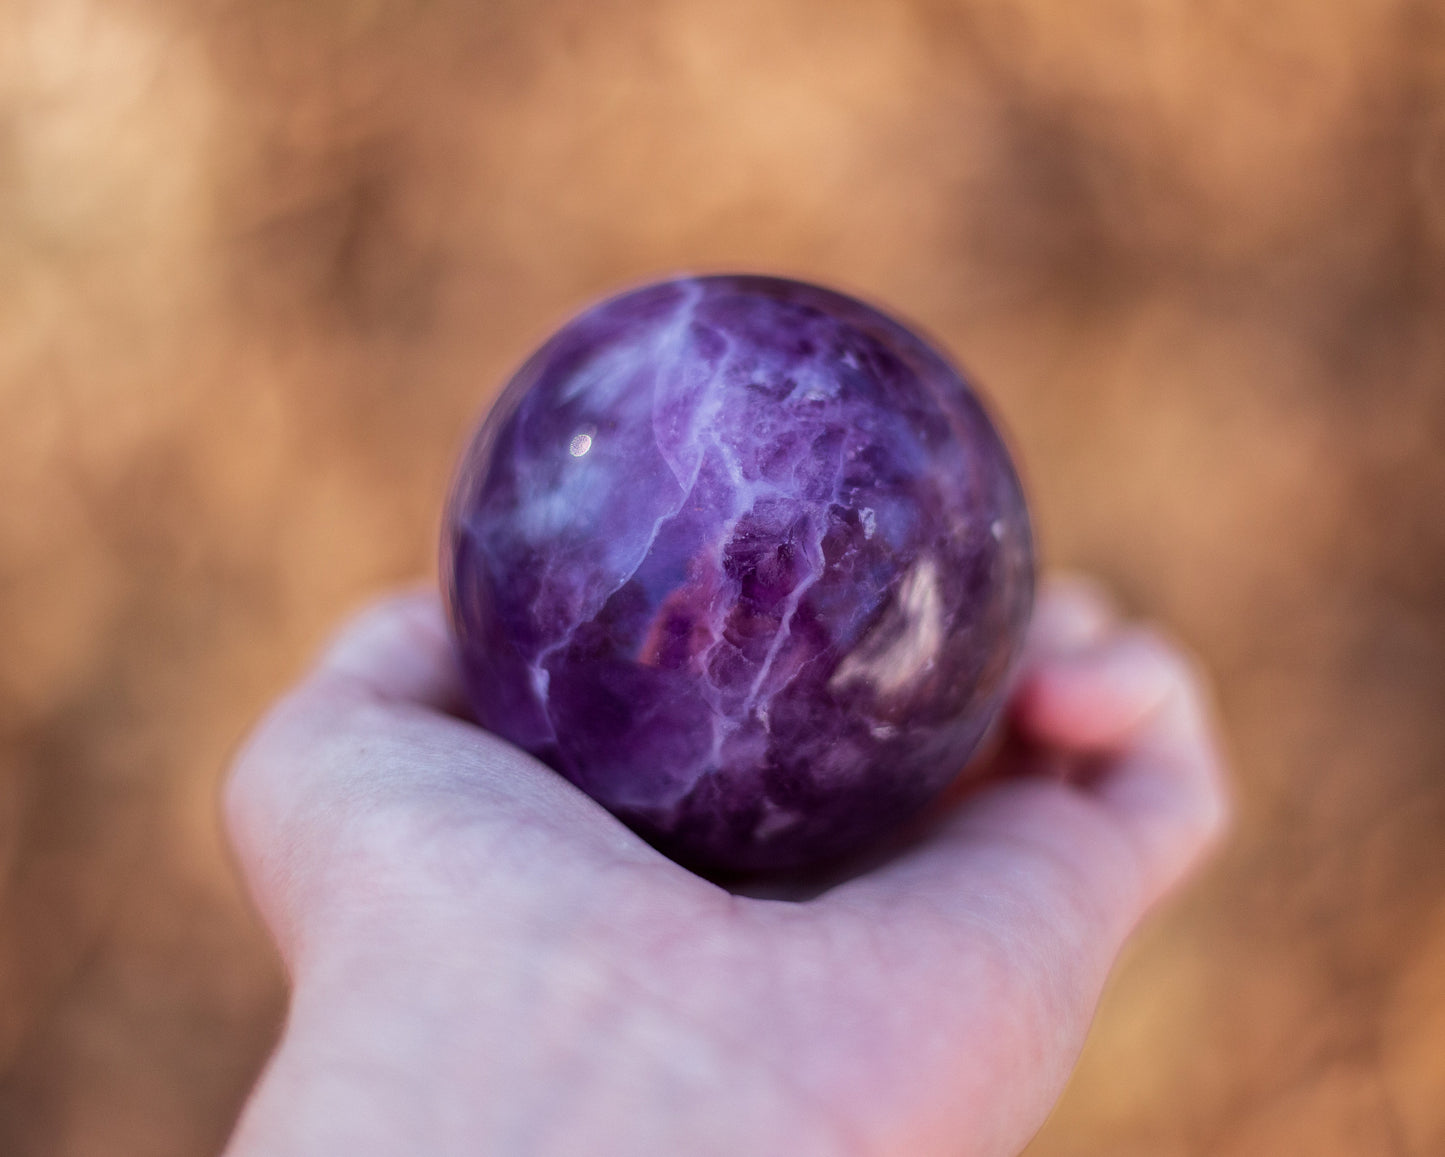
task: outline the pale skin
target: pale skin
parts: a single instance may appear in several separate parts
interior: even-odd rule
[[[546,767],[469,722],[441,610],[434,595],[402,595],[371,609],[345,629],[302,683],[274,708],[237,760],[226,790],[226,815],[239,861],[293,981],[291,1011],[280,1043],[240,1120],[228,1157],[463,1155],[510,1157],[681,1155],[692,1157],[1000,1157],[1020,1152],[1063,1090],[1115,955],[1144,914],[1189,875],[1227,827],[1227,791],[1204,689],[1192,661],[1155,630],[1125,623],[1095,586],[1073,579],[1048,586],[1039,601],[1005,736],[975,768],[990,785],[943,802],[891,856],[804,900],[727,890],[671,863]]]

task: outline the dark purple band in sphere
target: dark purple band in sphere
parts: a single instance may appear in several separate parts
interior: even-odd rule
[[[998,434],[958,370],[906,328],[859,301],[810,285],[765,277],[723,276],[662,282],[609,300],[571,321],[521,367],[465,454],[444,524],[443,582],[478,723],[539,757],[672,856],[700,869],[742,871],[798,868],[857,851],[914,813],[958,775],[1000,706],[1031,610],[1034,578],[1030,526],[1019,482]]]

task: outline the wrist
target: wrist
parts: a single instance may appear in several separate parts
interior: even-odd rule
[[[359,1157],[414,1153],[600,1157],[669,1152],[833,1157],[846,1151],[828,1114],[806,1106],[782,1076],[727,1048],[658,1001],[634,992],[574,951],[549,957],[517,951],[502,937],[485,951],[435,943],[420,935],[408,942],[397,937],[316,951],[299,969],[284,1039],[243,1121],[230,1157],[343,1152]]]

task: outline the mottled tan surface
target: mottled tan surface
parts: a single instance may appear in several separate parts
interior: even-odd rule
[[[863,292],[917,319],[975,369],[1015,437],[1032,489],[1047,558],[1102,571],[1136,608],[1172,622],[1212,664],[1238,768],[1242,823],[1229,854],[1127,952],[1071,1090],[1030,1157],[1445,1154],[1445,5],[1391,0],[1180,3],[1175,0],[759,0],[642,2],[0,0],[0,1153],[176,1157],[216,1151],[284,1008],[280,974],[234,880],[215,822],[215,782],[244,729],[342,613],[370,593],[428,570],[445,479],[470,421],[536,339],[593,295],[662,271],[746,267],[804,275]]]

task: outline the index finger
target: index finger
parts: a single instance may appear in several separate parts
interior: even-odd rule
[[[1085,651],[1043,662],[1025,681],[1014,703],[1014,724],[1025,737],[1048,750],[1093,760],[1099,772],[1085,787],[1140,856],[1146,903],[1170,889],[1224,826],[1229,804],[1222,759],[1216,745],[1206,679],[1185,652],[1148,628],[1130,628]]]
[[[1223,830],[1228,811],[1223,769],[1214,744],[1204,688],[1192,664],[1163,641],[1134,631],[1115,633],[1079,650],[1042,659],[1033,686],[1015,712],[1015,726],[1034,742],[1057,755],[1096,761],[1098,773],[1084,781],[1025,774],[1003,779],[960,804],[912,849],[883,867],[840,886],[821,898],[824,906],[887,923],[898,937],[917,936],[921,952],[940,929],[953,928],[974,944],[981,929],[1011,962],[1018,980],[1041,990],[1062,989],[1076,1017],[1087,1019],[1112,959],[1142,915],[1186,874]]]

